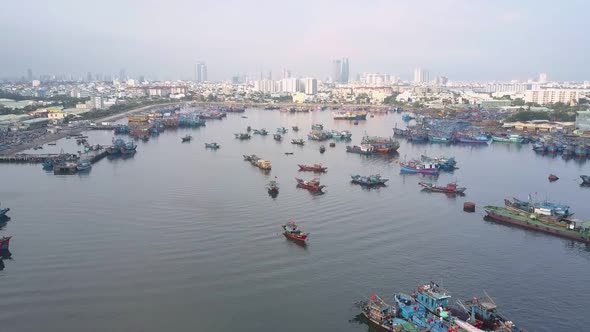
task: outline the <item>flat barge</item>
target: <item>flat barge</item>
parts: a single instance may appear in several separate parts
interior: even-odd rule
[[[570,239],[587,243],[590,243],[590,222],[582,222],[578,225],[576,221],[563,221],[558,223],[552,222],[552,223],[540,221],[536,218],[532,218],[517,214],[503,207],[491,206],[485,206],[484,209],[488,217],[493,220],[516,225],[521,227],[555,235]]]

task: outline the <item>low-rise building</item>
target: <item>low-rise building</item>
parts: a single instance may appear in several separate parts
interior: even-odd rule
[[[480,103],[480,107],[486,109],[495,109],[512,106],[511,105],[512,101],[510,100],[482,100]]]
[[[47,126],[49,119],[47,118],[34,118],[36,119],[31,119],[22,121],[21,123],[25,130],[34,129],[43,128]]]
[[[530,103],[534,103],[544,105],[561,102],[566,104],[577,103],[580,97],[580,91],[573,89],[543,89],[539,90],[532,90],[526,91],[525,96],[525,102]]]
[[[513,128],[517,130],[531,132],[550,132],[561,131],[569,129],[573,129],[575,124],[574,122],[551,122],[547,120],[535,120],[531,121],[527,121],[507,123],[503,123],[503,128]]]

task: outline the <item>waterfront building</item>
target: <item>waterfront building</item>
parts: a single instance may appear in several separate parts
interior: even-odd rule
[[[304,81],[304,86],[305,94],[309,95],[313,95],[317,94],[317,79],[313,78],[305,78]]]

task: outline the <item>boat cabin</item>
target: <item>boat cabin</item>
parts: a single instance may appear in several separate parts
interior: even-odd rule
[[[441,314],[444,310],[445,312],[449,306],[449,302],[451,298],[444,289],[440,288],[435,283],[419,286],[415,295],[416,301],[425,306],[427,310],[437,314]]]

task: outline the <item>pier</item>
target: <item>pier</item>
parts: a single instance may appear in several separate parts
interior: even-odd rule
[[[91,151],[87,153],[83,154],[19,154],[4,156],[0,156],[0,163],[42,163],[47,160],[57,158],[61,156],[68,160],[72,160],[85,159],[89,161],[93,164],[97,162],[102,159],[108,155],[108,151],[105,149],[98,151]]]

